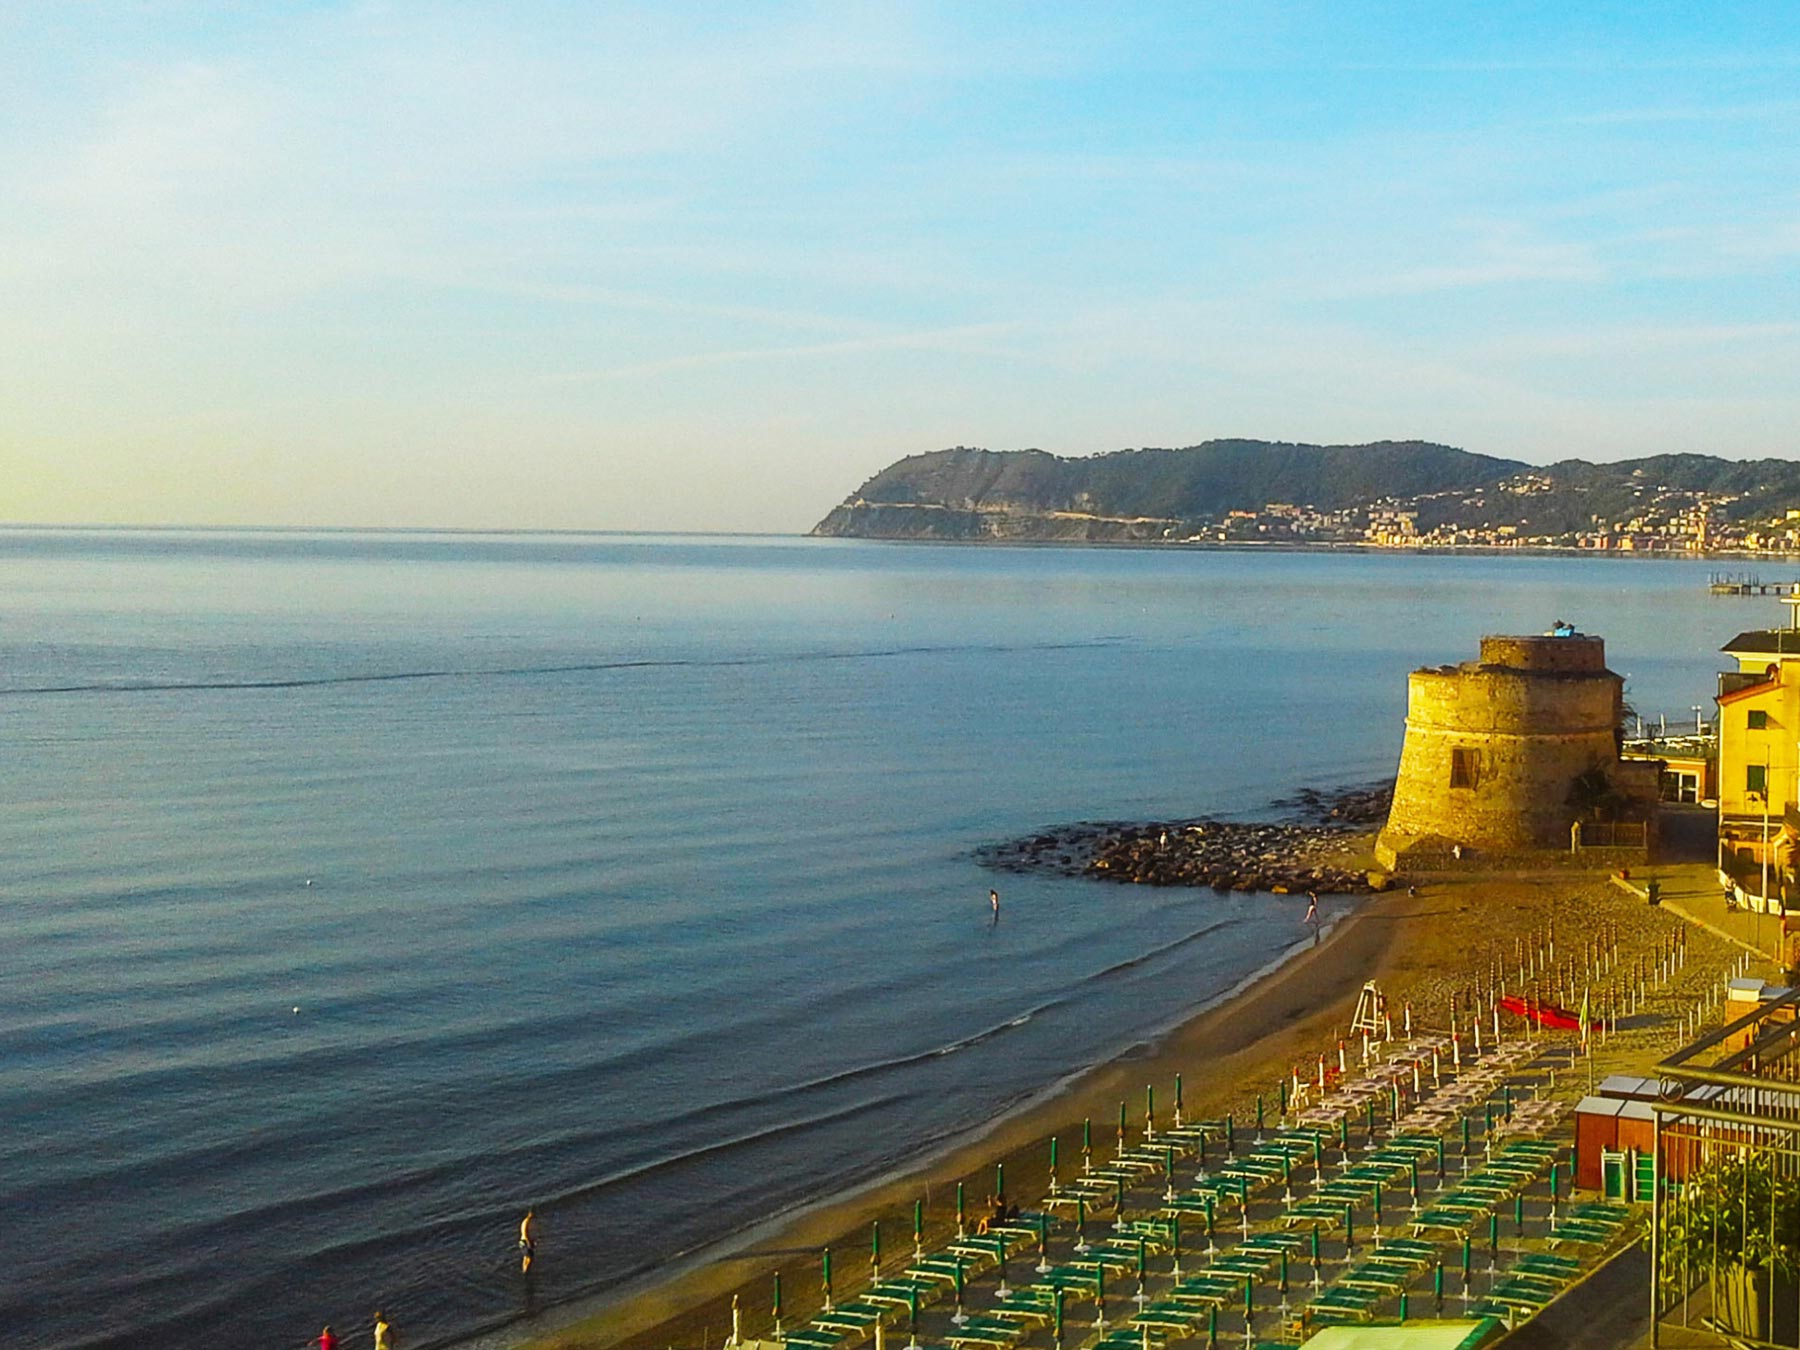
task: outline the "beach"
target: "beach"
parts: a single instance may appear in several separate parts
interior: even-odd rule
[[[1424,880],[1413,895],[1401,888],[1371,897],[1322,938],[1235,994],[1190,1018],[1153,1044],[1139,1046],[1061,1088],[934,1161],[906,1175],[795,1215],[738,1248],[652,1287],[633,1291],[570,1326],[531,1342],[535,1350],[602,1350],[607,1347],[699,1347],[721,1343],[731,1334],[731,1295],[740,1294],[746,1338],[768,1335],[771,1275],[782,1272],[784,1320],[793,1325],[817,1306],[821,1248],[835,1249],[842,1289],[854,1288],[867,1274],[872,1222],[881,1221],[885,1248],[896,1256],[910,1251],[912,1205],[925,1198],[927,1249],[953,1231],[955,1183],[963,1182],[970,1215],[984,1212],[999,1162],[1004,1164],[1008,1195],[1036,1199],[1048,1185],[1048,1137],[1060,1138],[1062,1175],[1078,1166],[1083,1120],[1092,1120],[1096,1152],[1112,1151],[1121,1101],[1126,1105],[1131,1139],[1142,1138],[1147,1085],[1154,1085],[1159,1119],[1166,1125],[1178,1072],[1189,1119],[1233,1114],[1241,1129],[1253,1128],[1258,1093],[1272,1122],[1283,1078],[1338,1045],[1365,980],[1376,979],[1396,1012],[1411,1003],[1416,1024],[1441,1029],[1449,1022],[1451,999],[1485,983],[1495,965],[1508,966],[1517,943],[1541,935],[1552,923],[1561,942],[1575,945],[1611,924],[1647,942],[1666,936],[1678,923],[1597,874],[1552,872],[1533,876],[1470,875]],[[1657,1019],[1645,1019],[1634,1033],[1617,1037],[1604,1059],[1624,1065],[1666,1043]],[[1693,984],[1712,978],[1736,952],[1714,935],[1694,929],[1687,938],[1696,956]]]

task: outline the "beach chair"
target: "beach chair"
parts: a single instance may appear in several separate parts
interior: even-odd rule
[[[929,1256],[916,1261],[903,1272],[905,1277],[919,1284],[954,1285],[959,1267],[957,1262],[948,1257]],[[960,1268],[964,1279],[970,1274],[968,1264],[964,1263]]]
[[[1207,1272],[1239,1277],[1240,1282],[1244,1277],[1258,1278],[1267,1271],[1274,1258],[1270,1254],[1262,1252],[1241,1252],[1235,1249],[1232,1253],[1219,1257],[1207,1267]]]
[[[1482,1302],[1530,1315],[1542,1310],[1560,1290],[1547,1290],[1537,1282],[1507,1279],[1501,1281],[1483,1297]]]
[[[1034,1223],[1012,1222],[989,1226],[988,1235],[1002,1237],[1009,1245],[1009,1250],[1019,1250],[1036,1246],[1039,1236],[1039,1230]]]
[[[1020,1326],[1022,1334],[1054,1321],[1054,1303],[1042,1304],[1036,1301],[1021,1302],[1009,1297],[986,1310],[985,1316],[995,1320]]]
[[[1066,1294],[1072,1294],[1082,1297],[1094,1297],[1099,1290],[1101,1277],[1097,1267],[1071,1263],[1055,1267],[1039,1276],[1036,1287],[1053,1289],[1062,1288]]]
[[[1508,1141],[1495,1150],[1495,1157],[1523,1157],[1538,1158],[1548,1162],[1558,1157],[1563,1151],[1563,1146],[1546,1141],[1527,1139],[1514,1139]]]
[[[837,1333],[840,1340],[861,1340],[871,1335],[876,1324],[893,1310],[865,1304],[861,1305],[843,1304],[829,1312],[819,1312],[808,1325],[815,1329]]]
[[[984,1350],[997,1350],[1014,1345],[1024,1337],[1026,1329],[1003,1319],[971,1316],[963,1327],[952,1326],[942,1338],[951,1347],[971,1346],[980,1347]]]
[[[954,1240],[945,1249],[952,1254],[964,1257],[966,1275],[999,1263],[1007,1251],[1007,1243],[1002,1236],[988,1234],[977,1234]]]
[[[1344,1204],[1318,1200],[1310,1200],[1298,1203],[1283,1216],[1285,1224],[1289,1227],[1302,1223],[1315,1223],[1328,1230],[1342,1225],[1344,1216]]]
[[[1222,1139],[1225,1133],[1223,1120],[1188,1121],[1182,1127],[1171,1127],[1158,1132],[1158,1142],[1180,1143],[1196,1150],[1201,1142]]]
[[[1167,1245],[1172,1237],[1172,1226],[1169,1220],[1145,1217],[1128,1221],[1117,1230],[1120,1236],[1134,1239],[1141,1235],[1151,1242],[1151,1250],[1161,1250],[1154,1244],[1160,1242]]]
[[[1604,1247],[1608,1245],[1618,1236],[1620,1229],[1618,1225],[1598,1224],[1577,1220],[1564,1220],[1559,1222],[1554,1232],[1546,1234],[1546,1241],[1552,1249],[1563,1243]]]
[[[797,1350],[834,1350],[844,1339],[844,1333],[832,1329],[817,1327],[808,1324],[783,1331],[781,1338],[783,1343]]]
[[[1267,1232],[1254,1235],[1240,1242],[1235,1250],[1242,1251],[1265,1252],[1275,1256],[1284,1251],[1291,1256],[1307,1247],[1308,1240],[1305,1235],[1288,1232]]]
[[[1383,1238],[1377,1251],[1391,1260],[1407,1260],[1423,1267],[1438,1259],[1438,1244],[1417,1238]]]
[[[1114,1239],[1108,1239],[1090,1245],[1090,1249],[1082,1258],[1071,1264],[1093,1266],[1104,1264],[1108,1271],[1134,1271],[1138,1258],[1137,1245],[1135,1241],[1128,1242]]]
[[[1131,1326],[1123,1326],[1109,1331],[1093,1343],[1089,1350],[1142,1350],[1146,1330]],[[1165,1338],[1159,1331],[1151,1330],[1149,1334],[1153,1344],[1162,1344]]]
[[[996,1303],[995,1309],[1041,1311],[1048,1315],[1053,1314],[1055,1302],[1055,1287],[1039,1283],[1035,1283],[1014,1288]]]
[[[1547,1252],[1525,1254],[1519,1258],[1514,1267],[1518,1271],[1547,1275],[1565,1280],[1572,1280],[1580,1273],[1581,1263],[1576,1259]]]
[[[877,1305],[890,1310],[904,1310],[910,1307],[912,1299],[916,1297],[921,1306],[935,1299],[939,1291],[939,1285],[913,1280],[887,1280],[871,1286],[862,1293],[860,1301]]]
[[[1572,1206],[1568,1212],[1570,1218],[1590,1222],[1622,1224],[1632,1213],[1631,1207],[1623,1202],[1591,1201]]]
[[[1132,1319],[1131,1325],[1135,1327],[1147,1326],[1159,1334],[1175,1336],[1191,1335],[1198,1323],[1204,1320],[1207,1314],[1204,1309],[1184,1306],[1178,1303],[1159,1302],[1147,1306]]]
[[[1368,1291],[1384,1296],[1397,1296],[1407,1288],[1411,1281],[1411,1271],[1403,1272],[1371,1262],[1366,1262],[1339,1276],[1331,1288]]]
[[[1428,1209],[1419,1215],[1410,1217],[1407,1221],[1415,1236],[1424,1232],[1439,1231],[1459,1236],[1469,1233],[1479,1221],[1492,1211],[1490,1207],[1451,1206],[1439,1205]]]
[[[1165,1295],[1180,1300],[1192,1300],[1196,1303],[1209,1303],[1216,1306],[1225,1301],[1232,1300],[1244,1292],[1244,1280],[1216,1274],[1191,1274]]]
[[[1334,1203],[1340,1206],[1347,1203],[1362,1206],[1369,1203],[1375,1190],[1375,1184],[1367,1180],[1338,1179],[1327,1183],[1315,1190],[1312,1200],[1318,1202]]]
[[[1371,1317],[1374,1309],[1381,1302],[1384,1295],[1373,1290],[1334,1285],[1304,1305],[1306,1310],[1315,1320],[1329,1320],[1335,1314],[1339,1320],[1366,1321]]]

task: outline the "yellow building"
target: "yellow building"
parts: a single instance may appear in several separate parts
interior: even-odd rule
[[[1721,650],[1738,663],[1738,670],[1720,675],[1718,699],[1720,867],[1747,895],[1784,901],[1791,893],[1800,901],[1795,875],[1795,843],[1800,837],[1800,643],[1800,626],[1739,633]]]

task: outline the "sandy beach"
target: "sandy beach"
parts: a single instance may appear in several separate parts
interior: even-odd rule
[[[731,1333],[730,1296],[741,1293],[746,1337],[769,1331],[771,1274],[782,1271],[785,1318],[790,1323],[811,1313],[819,1298],[819,1250],[833,1247],[842,1288],[855,1288],[867,1275],[871,1222],[882,1222],[884,1248],[895,1257],[910,1249],[912,1204],[926,1199],[926,1246],[943,1241],[954,1225],[955,1184],[964,1182],[969,1212],[976,1215],[992,1193],[996,1163],[1004,1162],[1008,1195],[1035,1200],[1048,1184],[1048,1137],[1060,1137],[1063,1176],[1078,1166],[1083,1118],[1092,1119],[1096,1146],[1113,1147],[1120,1102],[1126,1103],[1132,1138],[1143,1133],[1146,1085],[1155,1085],[1158,1114],[1166,1124],[1179,1072],[1188,1117],[1232,1115],[1252,1123],[1259,1092],[1272,1118],[1280,1083],[1292,1068],[1336,1047],[1365,979],[1377,979],[1396,1011],[1410,1002],[1420,1026],[1441,1027],[1449,1021],[1451,1000],[1512,961],[1516,942],[1555,926],[1559,940],[1571,943],[1612,924],[1650,944],[1681,922],[1611,884],[1605,874],[1556,872],[1532,876],[1466,875],[1422,881],[1414,895],[1400,889],[1370,898],[1319,943],[1162,1038],[1101,1066],[944,1156],[906,1175],[791,1217],[725,1255],[713,1257],[650,1288],[624,1292],[614,1302],[530,1343],[537,1349],[718,1345]],[[1616,1042],[1606,1059],[1621,1063],[1654,1055],[1664,1039],[1657,1019],[1645,1019],[1637,1032]],[[1735,955],[1729,945],[1702,931],[1691,933],[1697,981]]]

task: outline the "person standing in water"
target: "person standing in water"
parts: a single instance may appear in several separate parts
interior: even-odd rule
[[[990,901],[993,918],[997,921],[1000,914],[1000,899],[996,889],[990,889]]]
[[[373,1340],[374,1350],[394,1350],[391,1327],[379,1309],[374,1314]]]
[[[317,1340],[319,1350],[338,1350],[338,1340],[330,1326],[326,1324]]]
[[[520,1253],[522,1273],[529,1273],[535,1254],[536,1228],[535,1209],[528,1209],[520,1224],[518,1242]]]

